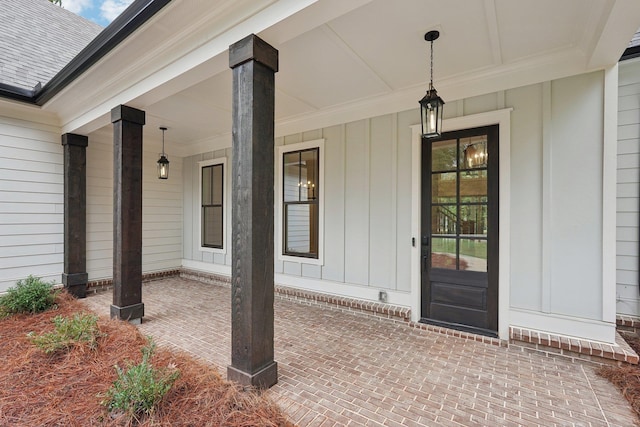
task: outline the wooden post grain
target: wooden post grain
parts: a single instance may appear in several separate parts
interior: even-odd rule
[[[125,105],[120,105],[111,110],[111,116],[114,132],[114,213],[113,244],[113,303],[111,307],[111,317],[136,323],[140,323],[144,314],[141,292],[142,288],[142,160],[143,126],[145,122],[145,112]]]
[[[232,246],[232,362],[227,371],[228,379],[247,385],[268,388],[277,383],[277,365],[274,359],[274,211],[274,131],[275,73],[278,69],[278,51],[255,35],[251,35],[229,47],[230,66],[233,71],[233,111]]]
[[[86,269],[86,148],[88,144],[88,137],[81,135],[66,133],[62,137],[64,164],[64,272],[62,276],[62,282],[65,288],[69,293],[78,298],[85,298],[88,276]]]

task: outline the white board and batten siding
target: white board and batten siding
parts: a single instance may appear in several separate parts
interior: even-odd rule
[[[640,316],[639,253],[638,228],[640,219],[638,215],[639,208],[640,176],[640,59],[635,59],[620,63],[619,70],[618,135],[617,176],[617,189],[616,242],[617,252],[616,263],[617,273],[616,306],[618,314],[623,315]]]
[[[501,170],[500,182],[508,183],[502,201],[510,208],[509,222],[501,233],[509,237],[507,262],[499,268],[505,272],[508,292],[502,292],[500,315],[511,325],[609,342],[613,342],[615,326],[609,317],[614,305],[606,301],[614,283],[603,284],[604,265],[614,255],[603,252],[603,163],[603,108],[605,87],[605,72],[595,72],[447,103],[444,117],[452,121],[509,110],[509,130],[503,154],[508,157],[510,166]],[[379,291],[386,291],[389,303],[412,307],[420,291],[412,292],[411,264],[412,236],[412,199],[421,197],[413,191],[412,160],[412,126],[420,123],[418,108],[276,138],[276,148],[318,140],[324,141],[324,207],[324,253],[321,265],[285,258],[275,252],[275,282],[287,286],[376,302]],[[205,253],[199,249],[198,161],[224,156],[231,165],[231,148],[185,158],[185,169],[190,169],[184,183],[185,266],[230,275],[230,250],[223,255]],[[277,219],[282,206],[279,199],[275,204],[275,240],[281,239],[282,226]],[[226,243],[229,248],[231,225],[228,221]],[[276,178],[280,172],[280,159],[276,158]]]
[[[143,226],[142,271],[148,273],[180,268],[182,258],[182,224],[183,220],[182,195],[182,159],[169,153],[170,173],[168,180],[158,180],[156,163],[159,156],[157,151],[143,144]],[[87,150],[87,270],[90,280],[113,277],[113,137],[110,127],[90,135]]]
[[[328,293],[377,301],[379,291],[386,291],[390,303],[408,305],[410,300],[410,231],[411,179],[410,170],[399,166],[411,163],[410,123],[420,119],[417,110],[381,116],[308,132],[276,138],[276,146],[285,146],[315,140],[323,140],[324,163],[319,166],[324,169],[324,207],[323,235],[324,247],[322,265],[293,261],[290,257],[283,259],[276,253],[276,281],[283,284]],[[276,223],[276,238],[281,238],[282,224]],[[276,173],[281,173],[279,167],[282,159],[276,159]],[[276,214],[283,207],[277,203]]]
[[[306,262],[303,257],[299,263],[281,259],[278,253],[278,240],[282,234],[282,225],[278,223],[281,206],[277,203],[275,209],[275,263],[276,283],[332,294],[377,300],[379,290],[387,291],[391,304],[410,305],[410,254],[411,170],[400,165],[410,165],[411,153],[411,125],[420,120],[417,110],[378,117],[289,136],[276,138],[276,147],[323,139],[324,181],[324,223],[324,245],[322,265]],[[225,190],[231,194],[231,148],[185,158],[184,203],[184,266],[230,275],[231,255],[230,250],[223,254],[203,251],[199,245],[199,161],[227,157],[227,165]],[[231,222],[227,221],[225,245],[230,248]],[[276,162],[276,184],[281,169]],[[230,218],[231,206],[227,202],[226,213]]]
[[[60,283],[63,264],[63,153],[59,128],[55,126],[0,116],[0,293],[14,285],[16,281],[31,275],[38,276],[48,281]]]
[[[208,266],[207,270],[220,274],[230,275],[231,257],[231,238],[230,234],[231,226],[230,220],[231,216],[231,147],[183,158],[184,177],[182,190],[184,195],[183,216],[183,249],[184,257],[182,264],[186,267],[197,268],[200,264]],[[200,167],[207,162],[215,159],[225,159],[223,174],[224,196],[225,203],[223,207],[226,218],[226,227],[223,231],[223,250],[213,250],[201,247],[200,184]]]

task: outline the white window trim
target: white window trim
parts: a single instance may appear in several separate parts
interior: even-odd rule
[[[277,235],[277,240],[278,260],[303,264],[319,265],[323,265],[324,253],[324,175],[325,168],[324,149],[324,138],[300,143],[284,145],[277,147],[277,158],[276,163],[277,174],[277,198],[278,214],[276,220],[275,228]],[[318,196],[318,203],[319,207],[318,211],[318,258],[311,258],[286,255],[283,254],[283,178],[282,174],[283,168],[283,155],[288,152],[306,150],[306,149],[319,148],[319,184],[320,188]]]
[[[198,192],[198,234],[199,250],[202,252],[206,252],[222,254],[226,254],[227,252],[226,244],[227,222],[227,189],[229,188],[227,184],[227,162],[225,157],[198,162],[199,177]],[[212,248],[203,246],[202,237],[202,169],[205,167],[219,164],[223,164],[223,234],[222,238],[223,244],[223,248]]]

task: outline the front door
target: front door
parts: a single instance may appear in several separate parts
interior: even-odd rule
[[[498,313],[498,125],[445,133],[438,139],[422,139],[422,215],[421,222],[422,296],[421,321],[493,336],[497,336]]]

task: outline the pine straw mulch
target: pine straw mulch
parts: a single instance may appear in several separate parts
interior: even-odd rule
[[[80,345],[65,353],[47,355],[28,340],[27,333],[31,331],[37,334],[54,330],[52,320],[56,315],[70,317],[77,312],[90,312],[80,303],[64,292],[58,297],[57,308],[35,315],[19,315],[0,320],[0,425],[25,426],[226,426],[234,427],[247,426],[293,426],[278,407],[264,395],[252,390],[246,390],[222,379],[216,369],[185,354],[174,352],[158,347],[151,361],[155,367],[175,366],[180,372],[180,376],[153,415],[137,423],[122,416],[111,415],[101,401],[100,395],[107,391],[116,378],[115,364],[125,368],[128,361],[141,362],[141,348],[148,343],[135,327],[125,322],[103,319],[98,322],[101,332],[107,335],[101,337],[96,351]]]
[[[617,387],[628,401],[638,417],[640,418],[640,366],[636,365],[625,364],[621,366],[603,366],[596,371],[597,374],[607,379]],[[640,354],[640,338],[637,334],[631,333],[623,333],[623,337],[636,353]]]

